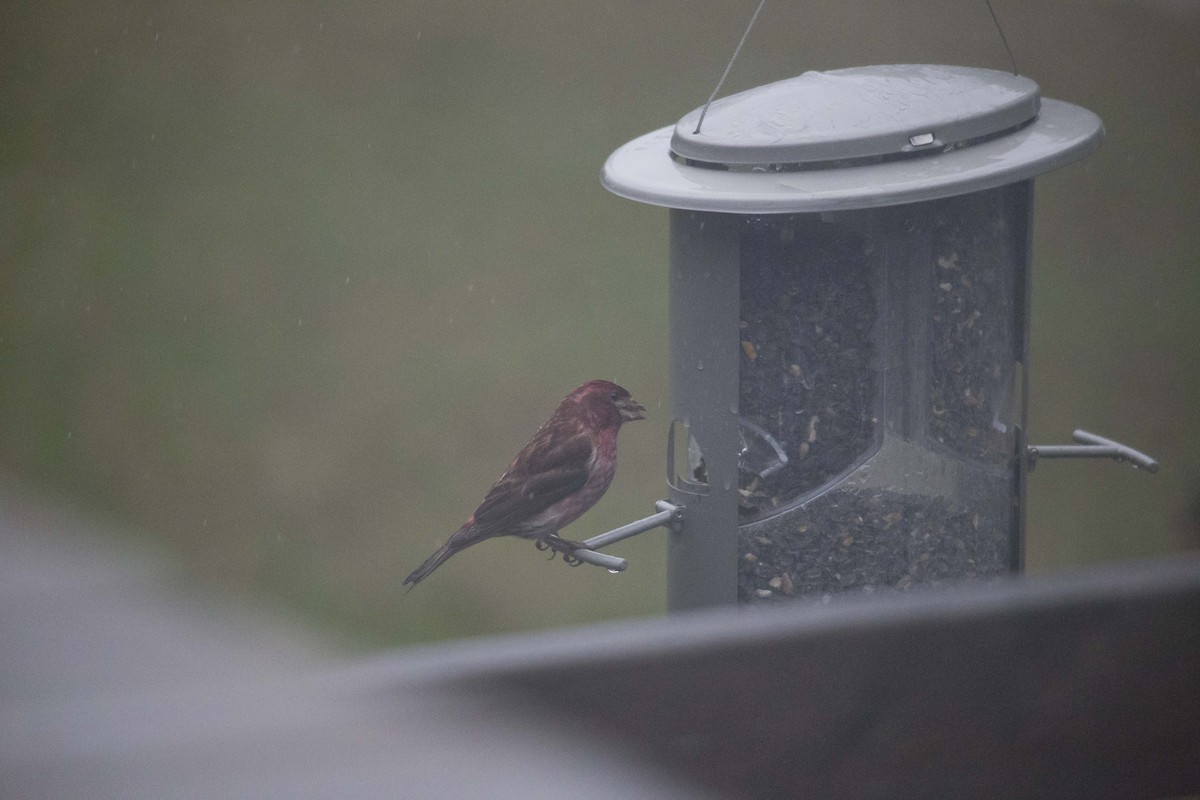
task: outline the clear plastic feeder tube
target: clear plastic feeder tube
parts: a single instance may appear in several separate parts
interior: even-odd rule
[[[672,327],[680,340],[706,350],[707,365],[681,360],[679,421],[670,444],[671,482],[680,502],[736,509],[736,595],[745,604],[864,587],[902,589],[919,584],[1002,573],[1019,568],[1021,532],[1023,392],[1031,182],[1024,182],[940,200],[855,211],[743,216],[679,212],[673,215],[674,241],[693,245],[718,234],[736,242],[721,253],[685,247],[674,269],[695,279],[690,295],[672,303]],[[738,398],[726,408],[713,398],[732,391]],[[737,321],[716,309],[721,301],[737,310]],[[714,449],[717,437],[731,443]]]
[[[865,587],[906,588],[915,584],[1001,573],[1019,568],[1023,461],[1019,432],[1025,427],[1021,380],[1026,338],[1025,317],[1030,183],[1020,183],[963,196],[884,209],[832,214],[783,215],[748,219],[742,237],[740,414],[782,445],[788,463],[767,478],[746,469],[739,474],[738,595],[741,602],[761,602],[793,595]]]

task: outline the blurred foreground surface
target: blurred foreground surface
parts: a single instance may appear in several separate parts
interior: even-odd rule
[[[704,797],[679,790],[677,782],[587,747],[587,736],[552,718],[524,720],[507,708],[503,717],[519,734],[493,723],[500,718],[496,699],[466,704],[453,698],[431,696],[438,676],[416,671],[427,691],[401,691],[411,678],[402,658],[383,680],[355,674],[350,661],[302,626],[240,600],[198,590],[171,562],[130,546],[116,546],[65,515],[8,503],[0,505],[0,796],[25,800],[166,798],[512,798],[543,797],[570,785],[573,797]],[[533,759],[535,769],[517,771],[512,765]]]
[[[1200,790],[1200,558],[1182,558],[924,593],[742,611],[728,609],[543,634],[497,637],[354,660],[333,656],[279,619],[174,586],[168,571],[64,526],[3,513],[0,522],[0,796],[19,798],[431,798],[772,798],[809,795],[830,798],[958,797],[1161,798]]]

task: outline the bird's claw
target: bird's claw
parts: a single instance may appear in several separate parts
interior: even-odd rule
[[[582,549],[592,549],[580,542],[564,539],[556,535],[552,535],[543,539],[535,539],[535,547],[542,551],[550,550],[550,561],[554,558],[556,554],[561,554],[563,562],[572,567],[578,566],[584,562],[571,554],[575,551]]]

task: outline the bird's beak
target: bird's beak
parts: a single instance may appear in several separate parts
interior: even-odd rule
[[[622,420],[624,422],[646,419],[645,407],[631,398],[624,398],[616,404]]]

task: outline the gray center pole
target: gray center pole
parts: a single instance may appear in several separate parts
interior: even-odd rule
[[[687,507],[681,530],[670,533],[668,549],[668,608],[672,611],[737,603],[738,466],[739,341],[740,217],[728,214],[671,209],[670,296],[670,384],[672,419],[688,425],[703,454],[709,492],[700,495],[671,485],[671,502]],[[687,453],[675,453],[676,460],[686,464]]]

